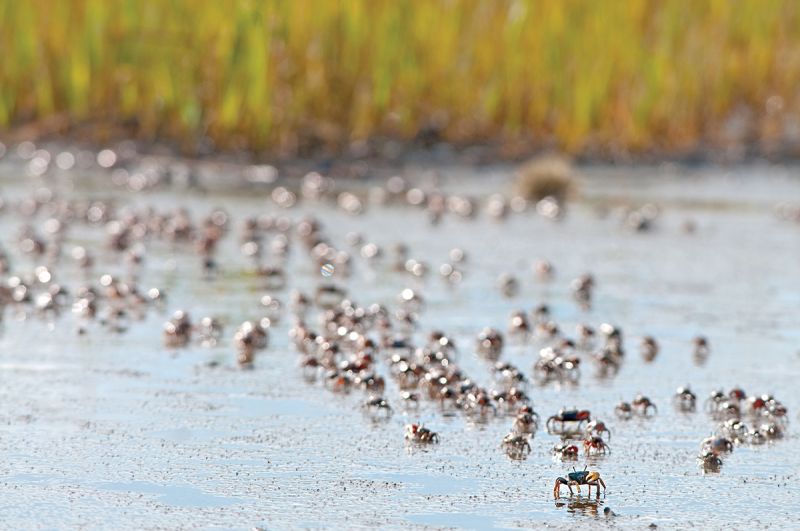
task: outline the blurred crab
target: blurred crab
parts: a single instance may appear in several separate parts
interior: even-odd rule
[[[627,420],[631,418],[633,414],[633,409],[630,403],[624,401],[620,401],[615,407],[614,412],[617,417],[623,420]]]
[[[710,347],[707,339],[703,336],[698,336],[693,339],[693,358],[696,365],[703,365],[709,357],[710,351]]]
[[[738,419],[730,419],[725,421],[720,428],[720,434],[725,437],[734,441],[739,442],[745,441],[748,433],[748,427]]]
[[[515,433],[522,434],[529,434],[537,432],[539,421],[539,415],[529,406],[524,404],[518,411],[513,424],[512,429]]]
[[[562,442],[555,445],[552,450],[553,453],[558,456],[562,459],[577,459],[579,454],[579,447],[574,444],[570,444],[566,442]]]
[[[697,458],[698,463],[704,470],[713,472],[717,471],[722,466],[723,462],[721,458],[716,454],[712,452],[707,450],[702,450]]]
[[[503,336],[498,330],[491,328],[484,328],[479,334],[477,338],[477,344],[476,349],[478,354],[482,357],[491,360],[497,360],[502,352],[503,346]]]
[[[597,488],[597,496],[599,497],[599,489],[601,485],[605,493],[606,487],[604,482],[601,478],[599,472],[595,471],[587,471],[586,468],[582,471],[576,471],[573,467],[573,472],[568,473],[567,478],[561,477],[556,478],[553,492],[556,499],[560,496],[560,486],[565,484],[573,495],[572,486],[575,485],[580,493],[580,485],[586,485],[589,489],[589,496],[591,496],[591,487],[594,486]]]
[[[657,413],[657,408],[653,402],[647,397],[641,394],[638,394],[631,403],[631,405],[636,413],[642,416],[647,417]],[[649,412],[652,408],[652,413]]]
[[[535,382],[541,385],[551,382],[557,382],[577,384],[580,378],[580,358],[573,354],[569,354],[562,348],[556,348],[549,347],[542,349],[539,353],[539,358],[533,367]]]
[[[692,392],[688,386],[684,387],[679,387],[673,397],[673,402],[678,410],[684,412],[691,412],[695,411],[696,405],[696,395]]]
[[[721,390],[715,390],[717,391],[712,391],[704,403],[704,408],[707,413],[712,414],[718,411],[720,405],[727,400],[725,393]]]
[[[437,433],[430,430],[419,424],[409,424],[405,426],[405,433],[404,438],[409,441],[415,443],[422,443],[427,444],[434,443],[434,444],[439,442],[439,437]]]
[[[652,362],[656,357],[659,351],[659,346],[655,339],[651,336],[646,336],[642,338],[640,350],[642,357],[646,362]]]
[[[702,441],[701,446],[702,452],[710,451],[716,455],[733,452],[734,446],[733,442],[728,438],[721,436],[713,436],[707,438]]]
[[[501,446],[511,458],[522,458],[531,453],[531,447],[529,443],[529,436],[517,434],[512,432],[506,435],[503,439]]]
[[[766,438],[771,440],[783,438],[784,434],[783,428],[780,424],[773,422],[769,422],[761,425],[759,429],[766,437]]]
[[[767,443],[767,438],[765,434],[761,430],[757,428],[753,428],[747,432],[746,437],[746,442],[751,445],[759,445]]]
[[[407,391],[401,391],[400,396],[406,406],[407,407],[417,409],[415,408],[419,408],[419,402],[420,398],[418,393]]]
[[[591,421],[591,414],[589,410],[579,410],[575,409],[569,410],[562,409],[555,415],[549,417],[546,423],[547,431],[552,434],[560,434],[582,432],[585,424]],[[568,423],[573,426],[573,430],[566,429]]]
[[[610,453],[610,447],[605,443],[601,437],[597,436],[590,436],[585,439],[583,443],[584,451],[586,455],[605,455]]]
[[[493,391],[491,395],[495,402],[500,406],[504,405],[509,409],[519,405],[524,405],[528,403],[530,399],[525,392],[515,387],[512,387],[506,391]]]
[[[494,367],[494,377],[497,382],[506,388],[516,387],[527,384],[527,379],[523,373],[515,366],[509,363],[497,362]]]
[[[388,418],[392,413],[392,409],[386,399],[380,396],[371,395],[363,404],[363,407],[367,410],[374,413],[379,412],[383,412]]]
[[[605,433],[610,440],[611,436],[611,432],[605,424],[604,422],[598,420],[594,420],[589,422],[586,426],[585,431],[587,437],[596,436],[600,436]]]

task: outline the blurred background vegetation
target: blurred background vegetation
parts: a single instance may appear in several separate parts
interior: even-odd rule
[[[418,0],[294,0],[288,1],[144,0],[0,0],[0,127],[6,131],[88,134],[95,138],[123,136],[177,141],[189,149],[205,138],[221,149],[250,149],[291,154],[316,149],[339,150],[365,139],[382,138],[443,140],[457,144],[493,142],[506,146],[509,153],[547,146],[582,153],[678,152],[704,146],[723,147],[742,141],[768,150],[793,145],[800,134],[800,3],[796,0]]]

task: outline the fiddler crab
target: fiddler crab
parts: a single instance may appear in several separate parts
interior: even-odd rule
[[[547,431],[552,434],[562,434],[582,431],[584,424],[591,421],[591,414],[589,410],[579,410],[575,409],[569,410],[562,409],[555,415],[549,417],[546,423]],[[574,430],[566,429],[568,423],[574,426]]]
[[[619,403],[615,408],[615,413],[620,419],[627,420],[631,418],[635,414],[644,417],[649,417],[657,413],[657,408],[653,402],[648,398],[640,394],[635,397],[633,401],[629,403],[624,401]]]
[[[611,436],[611,432],[605,424],[604,422],[598,420],[594,420],[589,422],[586,426],[585,432],[587,437],[596,436],[601,436],[605,433],[610,441]]]
[[[673,398],[673,402],[678,410],[684,412],[691,412],[695,411],[696,405],[696,396],[687,385],[686,387],[679,387],[676,392]]]
[[[605,443],[601,437],[597,436],[590,436],[585,439],[583,443],[584,451],[586,455],[605,455],[610,453],[610,447]]]
[[[410,442],[427,444],[434,443],[434,444],[439,442],[439,437],[437,433],[430,430],[419,424],[409,424],[405,426],[405,439]]]
[[[706,471],[716,472],[722,464],[721,454],[733,452],[734,447],[733,442],[728,438],[720,436],[715,437],[711,436],[702,441],[700,453],[697,458],[699,465]]]
[[[601,485],[605,494],[606,486],[598,471],[589,471],[585,468],[581,471],[576,471],[573,467],[573,472],[568,473],[567,478],[561,477],[556,478],[555,484],[553,490],[554,498],[559,498],[561,485],[566,485],[573,495],[572,486],[575,485],[580,495],[580,485],[586,485],[589,489],[589,496],[591,496],[591,486],[597,487],[597,497],[600,493],[599,489]]]
[[[656,357],[659,351],[659,346],[655,339],[651,336],[646,336],[642,338],[640,350],[643,358],[646,362],[652,362]]]
[[[388,402],[384,397],[372,395],[363,403],[363,408],[368,411],[372,413],[376,413],[380,412],[384,413],[388,418],[392,413],[392,409]]]
[[[518,434],[531,434],[537,431],[539,423],[539,416],[530,406],[524,405],[519,409],[512,426],[513,431]]]
[[[570,444],[566,442],[562,442],[555,445],[552,450],[554,454],[562,459],[577,459],[579,454],[579,447],[574,444]]]
[[[506,435],[503,439],[501,446],[506,452],[507,455],[513,459],[522,459],[531,453],[531,447],[529,441],[529,435],[521,435],[512,432]]]
[[[734,449],[734,445],[732,441],[726,437],[722,436],[712,436],[703,440],[701,444],[701,453],[709,451],[717,455],[724,453],[731,453]]]
[[[704,450],[697,456],[698,464],[701,466],[707,471],[715,471],[719,469],[723,463],[721,458],[713,452],[708,450]]]

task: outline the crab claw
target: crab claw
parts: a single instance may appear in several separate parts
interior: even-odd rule
[[[567,480],[562,477],[558,477],[555,481],[553,493],[555,498],[560,498],[560,489],[562,484],[567,485],[570,490],[571,495],[572,494],[572,490]]]

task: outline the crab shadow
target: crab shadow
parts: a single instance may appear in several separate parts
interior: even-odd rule
[[[584,497],[579,495],[572,496],[566,500],[561,499],[555,500],[554,504],[557,510],[566,508],[566,511],[571,514],[581,514],[595,517],[602,513],[602,508],[605,503],[604,497]]]

